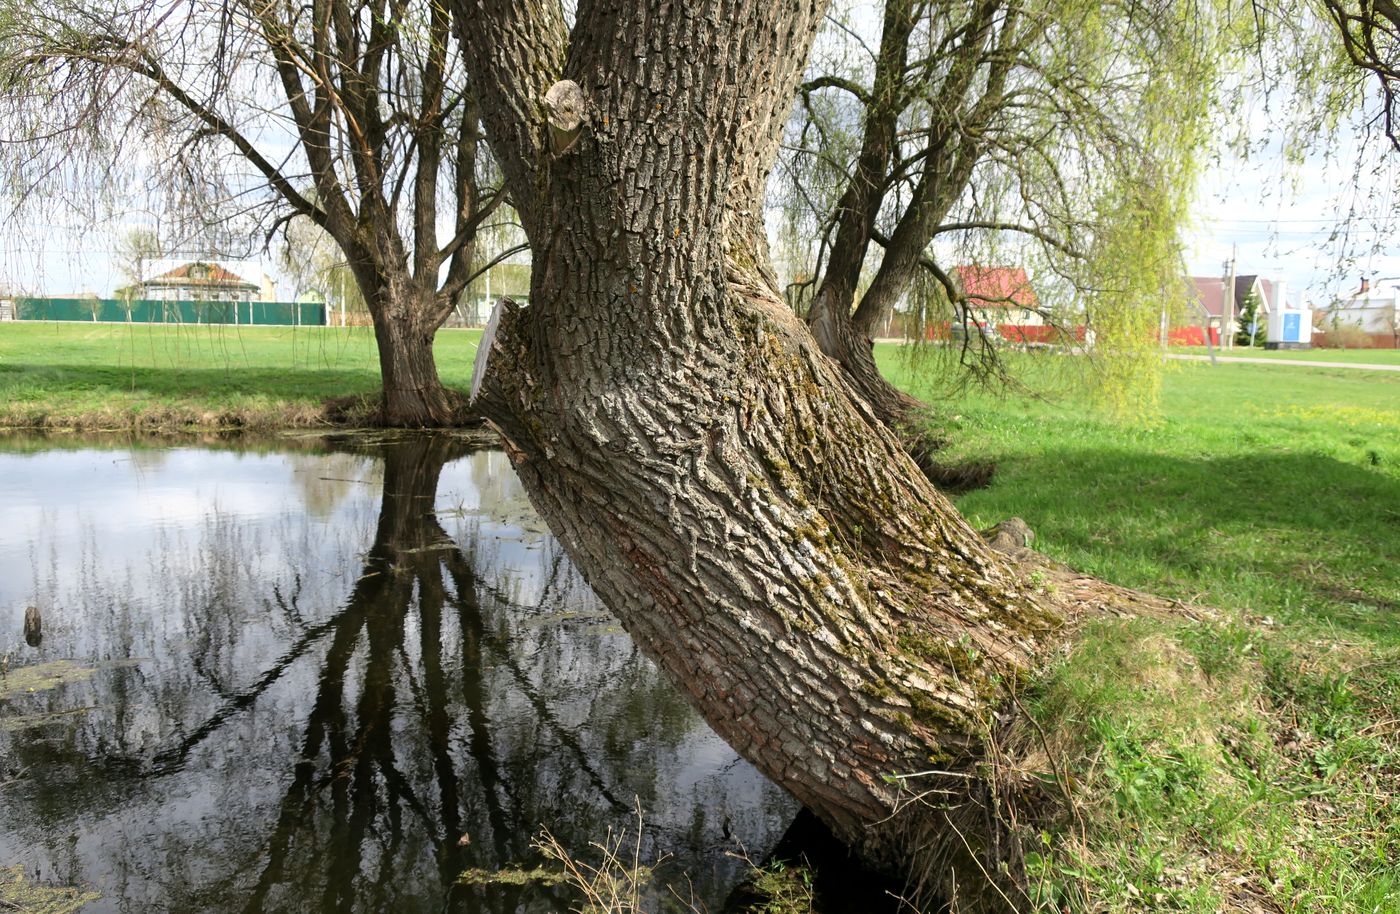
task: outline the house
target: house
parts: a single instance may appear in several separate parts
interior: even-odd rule
[[[1014,342],[1050,342],[1057,335],[1055,328],[1048,324],[1036,293],[1023,267],[967,265],[953,268],[953,278],[965,297],[965,302],[959,305],[956,322],[968,327],[976,326],[984,335],[994,335]]]
[[[1266,314],[1273,303],[1281,297],[1274,282],[1253,274],[1236,276],[1234,280],[1233,294],[1227,298],[1228,278],[1216,277],[1191,277],[1197,301],[1212,318],[1223,319],[1228,307],[1236,319],[1252,293],[1257,296],[1261,308]]]
[[[1188,310],[1188,317],[1193,324],[1198,317],[1207,321],[1213,342],[1219,343],[1223,332],[1226,345],[1230,345],[1237,333],[1248,332],[1250,328],[1242,326],[1242,316],[1252,296],[1257,301],[1256,330],[1261,339],[1264,333],[1264,319],[1285,297],[1285,283],[1268,280],[1254,274],[1235,276],[1232,289],[1228,278],[1216,277],[1191,277],[1195,295],[1195,307]]]
[[[1339,327],[1350,327],[1360,331],[1366,338],[1358,344],[1367,348],[1400,349],[1400,278],[1384,278],[1374,282],[1363,276],[1359,289],[1338,300],[1323,314],[1321,330],[1324,334]]]
[[[214,262],[195,261],[183,264],[173,269],[137,283],[134,288],[134,298],[156,301],[210,301],[253,302],[273,300],[271,283],[265,280],[262,285],[249,281]]]
[[[1237,333],[1252,333],[1259,342],[1264,342],[1270,327],[1270,318],[1290,309],[1287,303],[1287,285],[1285,281],[1273,281],[1254,274],[1236,275],[1232,286],[1228,277],[1191,277],[1184,326],[1173,327],[1168,332],[1171,344],[1205,345],[1207,331],[1211,344],[1233,346]],[[1252,298],[1256,303],[1254,328],[1244,326],[1244,315]]]
[[[116,291],[113,298],[103,298],[94,293],[16,297],[14,304],[14,319],[30,321],[83,321],[114,323],[165,323],[199,325],[230,325],[325,326],[329,317],[325,304],[274,300],[272,283],[265,278],[260,286],[215,263],[198,261],[186,263]]]
[[[468,285],[448,322],[448,326],[484,326],[498,298],[509,297],[519,302],[528,301],[530,293],[531,266],[529,262],[519,262],[505,261],[490,267]]]

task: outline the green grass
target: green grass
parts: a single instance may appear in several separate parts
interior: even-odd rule
[[[93,429],[223,427],[263,428],[325,425],[324,405],[333,398],[361,397],[370,402],[378,391],[379,375],[374,337],[368,328],[322,328],[138,325],[15,322],[0,324],[0,427],[64,427]],[[449,387],[467,388],[479,331],[440,331],[436,345],[440,376]]]
[[[999,468],[991,487],[960,497],[959,506],[980,528],[1019,515],[1036,531],[1043,552],[1102,578],[1198,605],[1202,619],[1099,621],[1084,630],[1072,654],[1045,674],[1025,698],[1074,787],[1076,816],[1051,817],[1029,861],[1042,910],[1155,911],[1400,912],[1400,375],[1328,369],[1174,363],[1165,376],[1160,414],[1115,421],[1078,395],[1054,402],[975,390],[945,396],[936,375],[913,371],[897,349],[879,347],[876,353],[895,382],[932,402],[953,457],[993,459]],[[1039,363],[1029,373],[1047,382],[1054,377]]]
[[[1215,349],[1218,356],[1231,357],[1262,358],[1283,361],[1321,361],[1325,362],[1400,365],[1400,349],[1321,349],[1299,350],[1268,350],[1261,348],[1237,348],[1230,350]],[[1174,354],[1199,355],[1209,355],[1206,347],[1173,347],[1170,351]]]

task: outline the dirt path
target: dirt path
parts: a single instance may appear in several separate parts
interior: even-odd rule
[[[1301,367],[1354,369],[1380,371],[1400,372],[1400,365],[1372,363],[1353,363],[1307,360],[1275,359],[1251,357],[1217,356],[1214,361],[1225,363],[1242,363]],[[1211,361],[1210,355],[1169,354],[1168,358],[1177,360],[1198,361]]]

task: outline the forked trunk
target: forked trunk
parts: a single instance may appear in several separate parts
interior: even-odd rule
[[[407,304],[391,300],[388,306],[379,308],[374,317],[374,327],[381,371],[383,398],[380,420],[384,426],[402,428],[429,428],[451,426],[459,420],[458,400],[441,384],[434,359],[433,344],[438,325],[432,318],[432,302]]]
[[[908,95],[906,61],[909,43],[919,17],[908,0],[890,0],[885,6],[872,88],[865,102],[865,118],[859,154],[835,212],[836,231],[823,276],[807,314],[807,322],[820,348],[843,368],[848,382],[867,402],[884,423],[902,434],[918,427],[926,405],[888,383],[880,373],[873,357],[871,331],[856,327],[852,315],[857,288],[888,188],[893,152],[896,146],[900,100]],[[912,454],[921,450],[921,436],[908,438]]]
[[[842,296],[830,285],[824,285],[814,300],[808,315],[808,323],[814,337],[821,349],[841,366],[849,383],[869,404],[882,421],[893,429],[903,432],[916,427],[927,407],[923,402],[903,392],[887,381],[878,369],[873,352],[873,339],[856,327],[850,315],[851,301],[848,296]]]

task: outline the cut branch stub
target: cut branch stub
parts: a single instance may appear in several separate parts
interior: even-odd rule
[[[503,313],[507,308],[513,308],[515,303],[503,298],[495,304],[479,342],[474,361],[469,393],[469,402],[475,403],[481,390],[492,350]]]
[[[577,140],[583,124],[585,101],[581,88],[573,80],[560,80],[552,85],[546,93],[543,103],[550,130],[551,148],[555,154],[561,154],[573,146]]]

